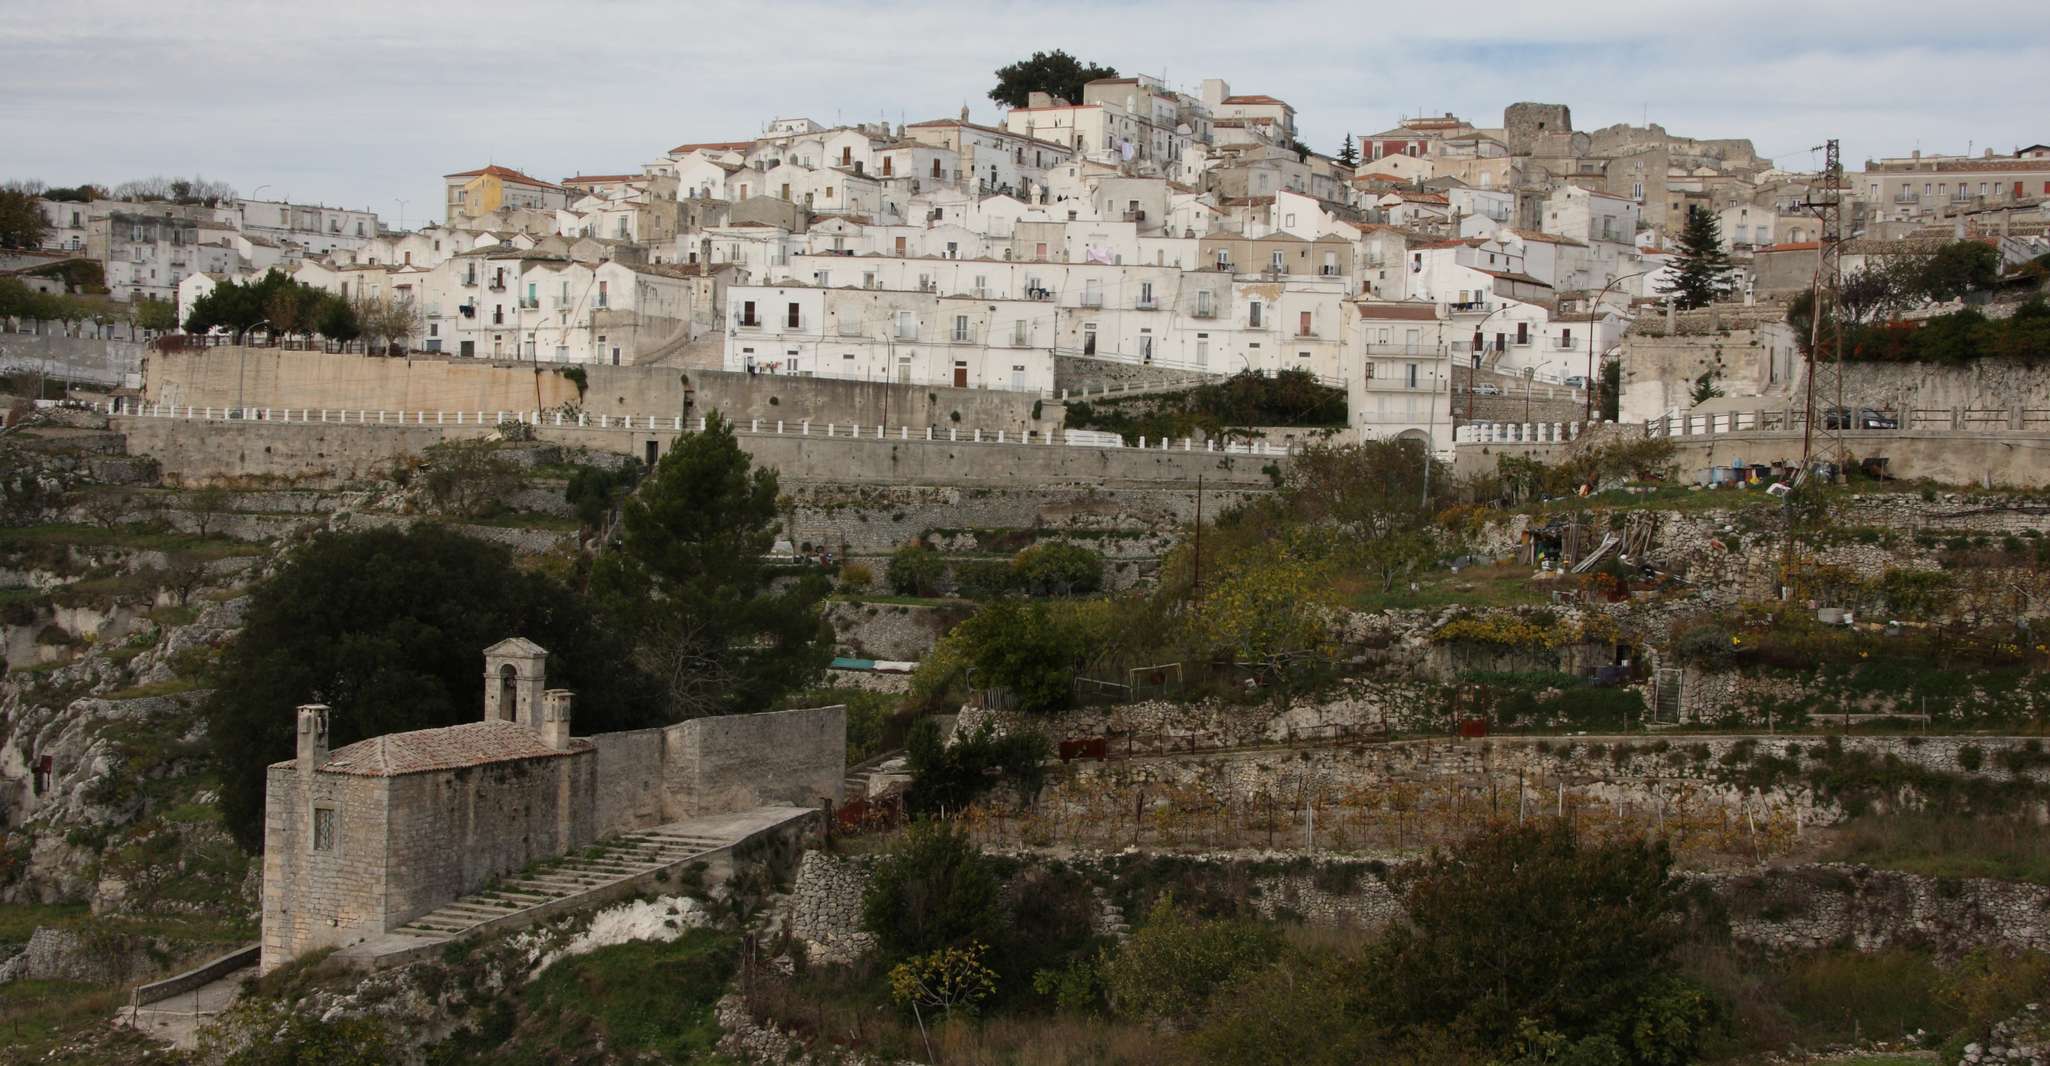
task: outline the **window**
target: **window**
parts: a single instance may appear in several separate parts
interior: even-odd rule
[[[896,335],[898,339],[914,339],[916,335],[916,322],[913,312],[905,310],[901,310],[896,313]]]
[[[1154,290],[1152,281],[1143,281],[1141,285],[1139,300],[1139,306],[1143,308],[1154,306]]]
[[[320,807],[313,810],[313,835],[312,846],[314,851],[331,851],[335,849],[336,824],[335,809]]]
[[[1516,345],[1521,346],[1528,345],[1529,341],[1528,322],[1524,321],[1520,321],[1516,323]]]
[[[1406,386],[1410,388],[1416,388],[1418,385],[1418,376],[1419,366],[1416,362],[1406,363],[1406,374],[1405,378]]]
[[[1309,311],[1299,312],[1299,336],[1314,336],[1313,323],[1313,313]]]
[[[1141,358],[1144,363],[1152,361],[1154,338],[1143,330],[1139,340]]]
[[[1016,347],[1022,347],[1026,345],[1028,340],[1028,325],[1024,319],[1014,320],[1012,332],[1012,344]]]
[[[1257,328],[1262,325],[1262,304],[1256,300],[1249,303],[1249,316],[1248,321],[1250,327]]]
[[[1207,367],[1208,363],[1209,342],[1207,334],[1198,333],[1195,343],[1195,365],[1199,367]]]
[[[1284,253],[1278,249],[1270,253],[1270,270],[1277,272],[1281,272],[1284,268]]]
[[[602,280],[598,282],[596,306],[600,308],[604,308],[609,306],[608,297],[608,282]]]
[[[953,323],[952,339],[957,343],[966,342],[969,338],[968,315],[956,315]]]
[[[786,327],[792,329],[799,328],[802,320],[800,303],[790,301],[786,306]]]
[[[1560,341],[1561,348],[1570,348],[1572,345],[1572,336],[1570,328],[1565,328],[1561,330]]]
[[[1212,293],[1207,290],[1199,290],[1197,294],[1196,313],[1198,317],[1210,317],[1213,313],[1213,300]]]
[[[742,318],[740,324],[744,326],[754,326],[759,325],[756,313],[756,302],[751,300],[743,302]]]

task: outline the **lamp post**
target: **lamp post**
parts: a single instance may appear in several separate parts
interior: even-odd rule
[[[394,198],[399,207],[399,232],[405,232],[405,222],[404,213],[407,201],[402,198]]]
[[[1552,364],[1554,360],[1546,360],[1532,367],[1527,367],[1525,371],[1526,387],[1526,399],[1524,425],[1529,426],[1530,405],[1532,388],[1536,372]]]
[[[1596,335],[1598,331],[1598,314],[1602,299],[1617,283],[1632,278],[1645,276],[1651,271],[1640,271],[1630,274],[1622,275],[1610,280],[1603,288],[1594,302],[1590,305],[1588,326],[1589,349],[1585,384],[1585,405],[1584,422],[1592,423],[1592,404],[1596,384],[1594,358]]]

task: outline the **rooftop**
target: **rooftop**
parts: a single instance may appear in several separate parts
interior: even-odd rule
[[[482,721],[447,727],[389,734],[360,741],[332,752],[322,771],[365,777],[393,777],[407,774],[467,768],[498,762],[563,757],[580,750],[589,750],[589,742],[573,742],[569,750],[558,750],[543,742],[535,731],[523,725],[502,721]]]
[[[468,171],[447,174],[444,178],[463,178],[485,176],[491,176],[507,181],[543,188],[559,188],[559,186],[534,178],[514,169],[493,164],[486,167]]]

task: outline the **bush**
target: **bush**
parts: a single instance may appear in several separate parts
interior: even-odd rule
[[[1176,905],[1171,895],[1163,895],[1155,904],[1146,921],[1101,968],[1111,1007],[1122,1014],[1173,1021],[1189,1020],[1202,1010],[1215,990],[1237,982],[1277,958],[1282,944],[1276,931],[1260,923],[1240,918],[1199,920],[1192,911]]]
[[[991,942],[999,932],[998,879],[993,867],[963,832],[933,819],[913,823],[878,863],[862,901],[862,928],[876,938],[879,956],[891,963],[948,948]]]
[[[497,444],[483,440],[445,441],[429,448],[424,487],[434,506],[443,513],[466,518],[488,517],[502,509],[506,499],[521,486],[517,469],[497,454]]]
[[[1044,735],[1032,732],[1013,732],[998,736],[987,722],[974,735],[946,744],[940,739],[936,723],[929,719],[914,724],[907,739],[906,756],[914,780],[905,802],[917,814],[958,811],[999,785],[1009,784],[1028,797],[1037,793],[1044,780],[1043,764],[1052,751]]]
[[[994,560],[965,560],[954,565],[953,580],[957,594],[970,599],[987,600],[1009,593],[1014,590],[1014,570],[1010,563]]]
[[[638,478],[638,463],[633,467],[617,471],[590,465],[578,465],[568,481],[565,490],[565,500],[572,505],[581,524],[587,529],[598,530],[603,527],[619,497],[631,490]]]
[[[941,580],[945,571],[945,564],[938,553],[922,545],[908,545],[898,549],[893,553],[887,566],[887,580],[892,591],[900,595],[917,596],[933,596],[938,594]]]
[[[857,563],[844,563],[841,568],[838,577],[838,586],[841,591],[858,593],[868,591],[873,585],[873,573],[871,568],[865,564]]]
[[[1101,589],[1103,574],[1103,558],[1099,553],[1078,545],[1058,541],[1034,545],[1018,553],[1011,565],[1015,586],[1034,596],[1065,596],[1091,594]]]
[[[1072,698],[1072,680],[1078,663],[1087,650],[1087,637],[1078,619],[1066,613],[1055,613],[1047,604],[1000,600],[986,606],[950,633],[943,643],[954,645],[969,669],[969,682],[979,689],[1007,691],[1019,710],[1030,712],[1052,711],[1067,706]]]

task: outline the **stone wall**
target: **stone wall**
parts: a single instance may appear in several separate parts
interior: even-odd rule
[[[1193,484],[1199,474],[1221,489],[1258,489],[1272,484],[1263,469],[1286,465],[1288,458],[1170,450],[1105,449],[1057,445],[831,438],[816,434],[750,432],[743,422],[740,443],[758,462],[778,469],[787,481],[1005,487],[1028,485],[1061,487]],[[130,453],[159,459],[165,479],[179,483],[250,479],[328,486],[381,479],[399,457],[418,456],[443,439],[472,439],[490,432],[478,426],[394,425],[249,421],[213,421],[120,415],[111,421],[127,436]],[[645,457],[651,448],[663,453],[673,445],[677,431],[542,427],[536,433],[542,441]]]
[[[1031,530],[1050,540],[1060,533],[1140,533],[1142,537],[1069,537],[1112,558],[1147,559],[1170,550],[1178,531],[1193,520],[1197,502],[1193,482],[1178,485],[1018,484],[999,486],[933,486],[850,484],[832,481],[786,482],[786,491],[794,504],[789,528],[793,542],[847,546],[856,554],[883,554],[934,531]],[[1206,484],[1202,503],[1207,517],[1269,491],[1265,484],[1215,487]],[[932,545],[950,552],[993,551],[989,546],[936,538]]]
[[[426,355],[395,359],[266,348],[219,347],[187,351],[149,353],[144,394],[148,401],[184,406],[413,411],[535,411],[573,403],[591,415],[696,416],[718,411],[728,416],[863,425],[959,426],[1012,431],[1058,427],[1058,419],[1044,424],[1032,415],[1038,396],[1019,392],[781,376],[654,366],[581,365],[585,390],[561,372],[571,364],[509,362]]]
[[[1100,390],[1113,385],[1147,386],[1182,381],[1195,375],[1188,369],[1163,367],[1070,355],[1055,355],[1054,360],[1054,392],[1057,397],[1063,389],[1075,393]]]
[[[842,857],[811,849],[804,854],[791,894],[791,934],[803,945],[808,959],[821,962],[849,962],[874,947],[875,938],[861,929],[862,900],[872,876],[873,862],[869,857]]]
[[[265,973],[305,951],[355,942],[386,931],[382,886],[386,875],[385,840],[388,810],[382,780],[317,773],[304,778],[293,763],[270,766],[266,782],[262,920],[262,967]],[[336,809],[336,847],[315,852],[310,845],[312,810],[318,806]]]
[[[113,387],[137,384],[145,351],[143,344],[135,339],[114,340],[72,336],[60,333],[23,334],[0,329],[0,371],[19,367],[40,370],[52,377],[78,382]]]
[[[1729,906],[1733,937],[1774,950],[1817,950],[1845,944],[1865,953],[1898,946],[1931,949],[1950,957],[1981,947],[2050,950],[2050,886],[1977,878],[1939,878],[1853,865],[1829,864],[1769,869],[1755,874],[1701,876]]]
[[[1665,336],[1637,329],[1626,336],[1621,354],[1622,378],[1618,419],[1628,424],[1658,417],[1675,408],[1683,412],[1695,407],[1691,394],[1700,375],[1709,372],[1725,397],[1742,398],[1789,395],[1795,374],[1798,351],[1792,329],[1783,322],[1755,322],[1740,328],[1694,334]],[[1778,399],[1766,406],[1779,406]]]
[[[831,707],[692,719],[674,727],[669,749],[672,763],[666,774],[676,816],[683,817],[774,804],[815,808],[827,800],[837,807],[846,771],[844,705]]]
[[[836,646],[852,657],[897,661],[921,660],[945,632],[973,611],[966,607],[932,607],[879,603],[835,602],[827,603],[825,617],[834,629]]]
[[[589,738],[596,752],[595,825],[599,836],[658,825],[669,820],[665,803],[666,745],[670,727],[599,734]]]

